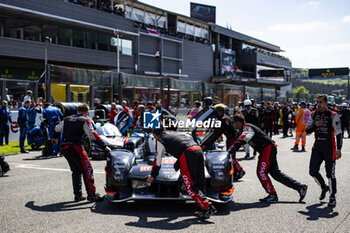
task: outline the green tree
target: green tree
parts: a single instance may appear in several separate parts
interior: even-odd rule
[[[309,90],[308,90],[303,86],[299,86],[292,89],[292,94],[293,98],[296,98],[299,103],[300,99],[309,100]]]

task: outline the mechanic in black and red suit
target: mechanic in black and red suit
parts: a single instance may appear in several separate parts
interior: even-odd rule
[[[225,112],[226,105],[222,104],[218,104],[214,106],[214,109],[219,117],[219,119],[222,123],[221,126],[224,130],[223,134],[225,135],[226,139],[226,148],[228,149],[233,146],[238,137],[238,132],[233,128],[232,124],[232,120]],[[245,174],[245,172],[242,167],[239,163],[236,158],[236,153],[234,153],[231,155],[234,168],[234,180],[237,180],[242,178]]]
[[[300,196],[299,202],[303,202],[302,201],[306,195],[307,190],[307,186],[303,185],[281,172],[278,166],[276,155],[277,155],[277,150],[274,141],[270,138],[260,129],[256,126],[245,122],[243,117],[239,115],[233,115],[233,128],[239,131],[239,137],[232,147],[227,152],[231,154],[236,152],[243,145],[247,143],[254,149],[260,153],[258,161],[257,174],[260,181],[262,185],[265,190],[269,195],[266,197],[259,200],[262,202],[277,202],[278,198],[275,190],[268,175],[269,174],[276,180],[281,183],[292,189],[297,190]]]
[[[312,116],[306,128],[306,133],[309,134],[315,131],[315,142],[312,148],[311,157],[309,167],[309,174],[314,178],[316,182],[321,188],[321,194],[319,198],[320,200],[324,199],[327,192],[330,192],[328,207],[336,207],[336,202],[335,195],[337,191],[335,172],[335,160],[341,159],[341,150],[343,141],[342,138],[341,124],[339,116],[335,111],[331,111],[327,106],[327,99],[326,95],[321,95],[317,97],[317,104],[318,110],[312,113]],[[328,179],[329,185],[328,187],[320,173],[320,167],[323,161],[325,161],[326,175]],[[335,138],[337,139],[335,143]]]
[[[166,152],[174,156],[178,160],[174,165],[175,170],[180,169],[183,181],[187,192],[192,199],[195,200],[201,209],[201,211],[196,212],[195,215],[202,220],[210,218],[212,214],[216,213],[216,210],[212,204],[208,201],[206,195],[205,197],[206,189],[204,167],[204,156],[200,146],[194,141],[183,133],[172,131],[164,131],[163,128],[158,129],[154,129],[153,134],[156,140],[156,155],[153,164],[151,175],[147,176],[147,182],[152,183],[158,175],[161,166],[162,158]]]
[[[81,176],[82,174],[88,196],[88,201],[96,202],[104,200],[96,192],[96,188],[94,184],[93,168],[82,144],[83,135],[86,134],[90,139],[95,141],[98,146],[104,149],[105,152],[111,152],[110,148],[105,145],[101,138],[94,129],[91,121],[88,117],[89,106],[86,104],[80,104],[77,109],[77,114],[72,116],[67,117],[56,126],[55,128],[52,142],[57,144],[59,134],[63,131],[63,135],[61,147],[61,151],[68,162],[72,173],[73,190],[75,197],[75,201],[81,201],[87,199],[82,194],[81,186],[82,187]]]
[[[274,114],[274,110],[271,104],[272,103],[268,101],[266,104],[266,106],[263,111],[262,127],[267,135],[270,135],[270,138],[272,138],[273,131],[275,118]]]

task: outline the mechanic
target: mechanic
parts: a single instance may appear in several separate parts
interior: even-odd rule
[[[63,115],[60,109],[51,105],[50,103],[46,102],[44,106],[44,109],[42,114],[43,120],[49,127],[49,138],[52,140],[55,127],[58,125],[61,120],[63,120]],[[53,145],[52,148],[53,156],[57,156],[59,152],[61,152],[60,148],[61,140],[61,135],[59,135],[58,139],[58,143]]]
[[[20,152],[23,153],[30,153],[24,149],[24,145],[26,137],[27,131],[28,118],[28,114],[27,109],[31,101],[30,100],[26,100],[24,103],[24,106],[20,107],[18,113],[18,117],[17,122],[20,128],[20,135],[19,140]]]
[[[285,102],[282,110],[282,115],[283,131],[283,138],[289,137],[288,136],[288,130],[290,126],[290,115],[292,115],[292,111],[289,107],[287,102]]]
[[[0,146],[4,145],[3,144],[3,139],[5,136],[5,144],[8,145],[9,141],[9,128],[10,130],[9,122],[12,123],[11,114],[10,110],[8,107],[8,102],[5,100],[2,101],[2,105],[0,108]]]
[[[264,109],[263,113],[263,117],[262,122],[263,120],[262,127],[267,135],[270,135],[270,138],[272,138],[273,131],[274,125],[274,110],[272,106],[271,107],[271,102],[268,101],[266,104],[266,106]]]
[[[348,134],[348,138],[350,138],[350,132],[349,128],[350,118],[350,110],[347,103],[343,103],[342,106],[342,108],[340,108],[339,113],[341,122],[342,136],[344,139],[344,132],[346,128]]]
[[[118,114],[118,112],[117,107],[115,103],[112,103],[111,106],[111,108],[109,112],[109,117],[111,124],[115,124],[114,121],[115,116],[119,115]]]
[[[243,117],[236,114],[233,118],[233,127],[239,131],[240,136],[235,143],[228,151],[231,154],[236,152],[243,145],[247,143],[259,152],[260,156],[258,161],[257,174],[260,181],[265,190],[269,195],[266,197],[259,200],[262,202],[278,202],[278,197],[269,177],[268,174],[270,174],[274,179],[290,188],[294,189],[300,194],[299,203],[305,198],[307,190],[307,185],[303,185],[281,172],[278,166],[276,155],[277,155],[277,150],[274,141],[270,138],[263,132],[257,127],[251,124],[245,122]]]
[[[226,148],[228,149],[234,144],[238,137],[238,135],[237,131],[233,128],[232,124],[232,120],[228,115],[224,113],[225,111],[225,107],[227,107],[223,104],[218,104],[214,106],[214,110],[217,114],[219,116],[218,120],[222,121],[221,127],[224,128],[223,134],[225,135],[226,139]],[[246,173],[236,158],[236,153],[234,153],[230,156],[232,157],[232,161],[234,168],[234,180],[238,180],[242,178],[245,174]],[[214,131],[216,130],[215,128]]]
[[[28,106],[28,129],[27,127],[28,133],[29,133],[31,129],[32,129],[37,126],[35,124],[36,118],[37,113],[41,113],[42,111],[40,105],[39,106],[35,106],[35,103],[33,101],[30,104],[29,108]]]
[[[299,104],[300,108],[297,113],[295,120],[296,128],[296,136],[293,151],[295,152],[299,150],[298,147],[300,139],[301,139],[301,143],[302,147],[301,151],[304,152],[305,152],[306,140],[306,127],[311,116],[311,112],[306,107],[306,103],[303,101],[302,100]]]
[[[57,145],[61,132],[63,132],[62,152],[68,163],[72,172],[73,191],[75,196],[74,199],[77,202],[87,199],[82,195],[81,182],[81,175],[83,175],[84,182],[88,196],[87,197],[88,201],[95,202],[104,200],[96,191],[96,188],[94,183],[93,168],[82,144],[83,135],[86,134],[90,139],[95,141],[97,145],[104,149],[106,153],[111,152],[110,148],[105,145],[101,138],[94,129],[91,121],[88,117],[89,106],[85,103],[79,105],[77,109],[77,114],[72,116],[67,117],[55,127],[52,142]]]
[[[274,130],[274,135],[279,135],[279,130],[278,123],[280,119],[281,115],[280,114],[280,107],[278,102],[275,102],[274,105],[273,109],[274,111],[274,125],[273,132]]]
[[[244,109],[241,112],[244,117],[246,122],[254,125],[258,127],[259,125],[259,113],[257,109],[253,107],[252,108],[252,104],[251,100],[247,99],[243,101],[244,105]],[[249,144],[245,144],[245,150],[246,154],[245,158],[250,158],[250,153]],[[256,150],[254,150],[253,155],[256,156]]]
[[[341,126],[339,116],[336,112],[332,111],[327,108],[327,99],[326,95],[321,95],[317,97],[317,104],[318,110],[312,113],[311,118],[306,129],[307,135],[315,131],[315,141],[312,150],[309,169],[309,173],[315,180],[317,184],[321,186],[321,194],[319,198],[321,201],[324,197],[329,190],[330,194],[328,206],[335,207],[336,203],[335,195],[337,191],[336,187],[335,166],[335,160],[341,158],[342,139]],[[325,160],[326,177],[328,178],[329,186],[326,185],[324,180],[319,171],[321,164]],[[335,145],[335,135],[337,140]]]
[[[6,173],[11,170],[9,164],[5,161],[5,157],[1,155],[0,156],[0,168],[1,166],[0,176],[2,176]]]
[[[212,97],[208,96],[209,97],[205,97],[203,103],[204,101],[204,108],[203,106],[204,109],[207,108],[211,107],[213,105],[213,101]]]
[[[204,167],[204,156],[200,146],[191,139],[186,136],[185,134],[173,131],[165,131],[162,129],[154,129],[153,134],[156,140],[156,156],[154,160],[151,175],[147,175],[147,182],[152,183],[156,178],[158,176],[163,156],[167,152],[177,158],[177,161],[174,165],[175,171],[180,169],[183,181],[187,192],[192,199],[194,199],[201,209],[201,211],[196,212],[195,215],[202,220],[207,219],[217,211],[212,204],[208,201],[206,195],[205,197],[206,189]]]

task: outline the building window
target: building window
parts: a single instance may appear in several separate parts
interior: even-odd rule
[[[93,49],[97,49],[97,35],[96,33],[88,32],[86,34],[86,48]]]
[[[131,57],[132,53],[132,41],[130,40],[123,39],[122,42],[121,53],[125,55],[130,55]]]
[[[33,24],[34,25],[26,25],[24,29],[24,39],[26,40],[37,41],[41,41],[41,27]],[[30,24],[29,21],[28,24]]]
[[[98,50],[108,51],[109,43],[109,37],[105,35],[99,35],[98,38]]]
[[[78,47],[85,48],[85,32],[78,30],[74,30],[73,39],[73,45],[74,47]]]
[[[5,21],[5,37],[9,37],[19,39],[23,39],[23,32],[24,30],[22,24],[23,26],[23,24],[22,20],[10,19],[9,19]]]
[[[42,28],[42,32],[41,30],[42,36],[42,40],[40,41],[45,41],[45,37],[49,37],[52,38],[52,42],[53,44],[57,44],[58,31],[58,27],[57,26],[47,25],[43,25]]]
[[[58,34],[58,44],[69,46],[72,46],[72,41],[73,31],[72,29],[60,28]]]

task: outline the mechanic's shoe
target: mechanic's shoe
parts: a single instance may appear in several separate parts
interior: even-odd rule
[[[266,197],[258,200],[261,202],[265,202],[270,203],[278,202],[278,198],[276,193],[274,194],[270,194]]]
[[[211,218],[209,217],[217,212],[217,211],[213,205],[210,205],[207,209],[200,211],[195,212],[195,216],[201,220],[205,220]]]
[[[301,152],[305,152],[306,150],[305,151],[305,146],[302,146]]]
[[[248,153],[247,152],[245,157],[246,159],[250,158],[250,154]]]
[[[305,197],[306,195],[308,186],[306,185],[301,185],[301,187],[299,191],[298,190],[300,197],[299,202],[301,203]]]
[[[323,200],[325,198],[326,194],[329,190],[329,186],[326,185],[324,189],[322,189],[319,199],[319,200]]]
[[[293,145],[295,146],[290,149],[294,151],[292,152],[295,152],[299,150],[298,145]]]
[[[77,202],[81,201],[86,200],[86,197],[85,197],[81,195],[75,195],[74,201]]]
[[[98,193],[94,193],[96,194],[89,194],[87,198],[88,201],[93,202],[99,202],[104,200],[104,197],[100,197],[100,194]]]
[[[243,169],[240,173],[239,171],[237,175],[237,180],[242,178],[246,173]]]
[[[30,152],[24,149],[21,149],[20,153],[28,153]]]
[[[329,207],[335,207],[336,205],[336,201],[335,196],[331,195],[329,198],[328,208]]]

